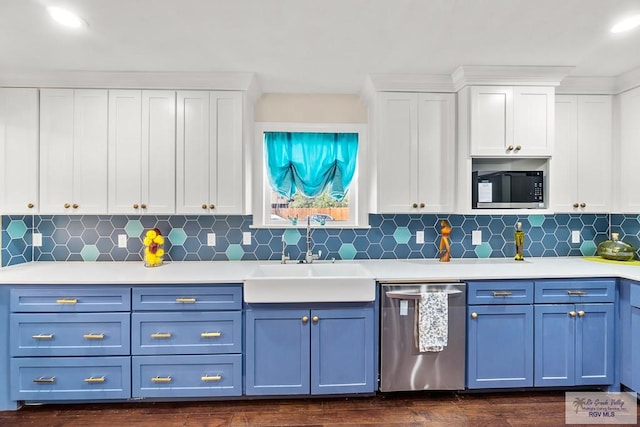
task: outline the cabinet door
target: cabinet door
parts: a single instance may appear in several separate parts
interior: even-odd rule
[[[467,380],[469,389],[489,388],[528,387],[533,386],[533,305],[494,305],[490,306],[468,306]]]
[[[475,156],[502,156],[513,153],[513,150],[506,151],[508,146],[513,145],[513,91],[512,87],[490,86],[470,87],[470,155]]]
[[[620,110],[619,114],[620,120],[620,125],[619,147],[617,147],[617,152],[614,173],[618,174],[615,188],[618,198],[618,207],[622,213],[631,213],[635,214],[640,212],[640,192],[635,184],[637,181],[637,175],[638,159],[640,159],[640,144],[638,144],[638,135],[640,135],[640,100],[640,88],[637,88],[619,95],[620,103]]]
[[[513,142],[514,148],[513,153],[522,156],[551,156],[554,144],[554,97],[555,91],[553,87],[513,87],[514,120],[513,131]]]
[[[418,98],[416,94],[402,93],[381,93],[379,99],[380,112],[379,131],[379,137],[377,143],[378,167],[377,181],[378,189],[378,213],[418,212],[418,198]],[[433,181],[430,185],[440,185]]]
[[[612,98],[607,95],[578,96],[578,124],[577,155],[575,159],[577,166],[578,200],[580,212],[610,212],[612,205],[612,174],[607,172],[612,170]]]
[[[108,205],[109,213],[116,214],[134,214],[141,213],[140,207],[141,199],[141,172],[142,152],[141,127],[142,95],[140,91],[128,90],[109,91],[109,128],[108,139],[109,161],[109,196]]]
[[[167,214],[175,214],[175,151],[176,147],[175,136],[176,104],[175,92],[169,91],[142,91],[142,161],[140,166],[141,174],[141,200],[142,213]]]
[[[638,362],[640,359],[640,307],[631,307],[631,351],[630,353],[632,362],[631,371],[631,378],[629,386],[636,392],[640,392],[640,365]]]
[[[448,212],[452,211],[455,180],[455,96],[451,94],[419,94],[418,99],[418,188],[417,204],[419,212]]]
[[[242,118],[243,108],[242,93],[234,92],[212,92],[210,100],[211,146],[216,147],[210,154],[210,164],[212,169],[210,175],[210,203],[214,206],[213,213],[220,214],[242,214],[244,210],[244,184]]]
[[[311,359],[311,394],[317,394],[361,393],[373,392],[376,382],[376,371],[374,363],[374,335],[373,308],[363,308],[361,309],[340,309],[312,310],[311,341],[312,354]]]
[[[578,203],[577,193],[578,183],[578,163],[576,158],[578,139],[578,119],[577,96],[569,95],[557,95],[555,101],[555,137],[554,152],[551,161],[551,171],[548,184],[550,191],[550,207],[557,211],[564,212],[576,212],[580,206],[572,206]]]
[[[246,395],[283,395],[308,394],[310,390],[310,314],[308,310],[292,310],[261,309],[246,311],[246,350],[245,357]]]
[[[613,384],[614,353],[614,308],[612,302],[603,304],[576,304],[575,309],[577,313],[576,322],[576,345],[575,349],[576,369],[576,385]]]
[[[40,93],[40,204],[42,213],[58,214],[72,212],[71,204],[73,200],[74,151],[74,91],[70,89],[42,89]]]
[[[535,386],[571,386],[575,384],[575,308],[573,304],[551,304],[549,305],[535,305]]]
[[[176,171],[177,185],[176,191],[177,197],[177,205],[176,209],[179,214],[206,214],[210,212],[209,203],[209,176],[211,165],[211,151],[215,151],[211,144],[209,136],[209,92],[197,91],[185,91],[177,93],[177,167]]]
[[[40,212],[54,214],[107,213],[107,90],[42,89],[40,100]]]
[[[108,94],[106,90],[74,90],[74,136],[73,169],[74,178],[73,185],[72,213],[85,213],[102,214],[107,213],[107,196],[108,174],[107,168],[108,148]]]
[[[0,167],[0,211],[4,214],[33,214],[38,212],[38,165],[39,151],[38,128],[38,89],[0,88]]]

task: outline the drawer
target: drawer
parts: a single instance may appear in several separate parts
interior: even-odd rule
[[[10,394],[12,400],[39,401],[123,399],[131,397],[131,362],[130,357],[94,357],[86,358],[53,357],[49,358],[11,358],[11,377]]]
[[[222,353],[242,353],[242,311],[219,312],[195,312],[139,313],[132,313],[132,354],[148,355],[163,354],[199,354]]]
[[[640,284],[636,284],[632,283],[630,287],[630,300],[631,306],[635,307],[640,308]]]
[[[193,310],[237,310],[241,309],[242,303],[242,289],[241,285],[222,285],[218,286],[186,287],[174,286],[176,287],[138,287],[133,289],[133,310],[146,310],[163,311],[172,310],[176,311]]]
[[[180,356],[136,356],[132,357],[132,394],[133,398],[150,397],[181,397],[240,396],[242,392],[242,360],[241,355]]]
[[[533,303],[533,290],[534,286],[533,281],[515,280],[502,280],[498,281],[480,281],[468,282],[468,304],[529,304]]]
[[[563,279],[561,280],[544,280],[535,282],[535,295],[534,299],[535,303],[578,303],[601,302],[615,302],[615,297],[616,279]]]
[[[130,313],[64,313],[60,314],[48,313],[13,313],[10,317],[10,352],[12,356],[87,356],[130,355]]]
[[[18,287],[10,290],[10,306],[12,312],[129,312],[131,307],[130,288],[111,288],[98,286],[91,288],[65,287],[53,287]]]

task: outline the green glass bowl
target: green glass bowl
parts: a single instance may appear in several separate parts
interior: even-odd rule
[[[635,250],[630,244],[623,242],[614,238],[615,239],[605,241],[599,244],[597,248],[597,254],[601,257],[605,259],[620,261],[626,261],[633,260],[635,255]]]

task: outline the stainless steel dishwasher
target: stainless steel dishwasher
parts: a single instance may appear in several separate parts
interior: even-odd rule
[[[465,388],[466,284],[460,282],[438,283],[413,283],[381,282],[381,335],[380,390],[384,392],[389,391],[432,390],[461,390]],[[415,334],[416,320],[416,308],[424,292],[446,292],[448,296],[448,337],[447,344],[442,351],[430,352],[420,352],[416,344]]]

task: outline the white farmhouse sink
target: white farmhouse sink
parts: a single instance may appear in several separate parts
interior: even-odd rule
[[[375,281],[373,276],[359,264],[341,263],[313,263],[311,264],[267,264],[258,266],[253,273],[244,279],[244,301],[250,303],[346,302],[375,301]]]

